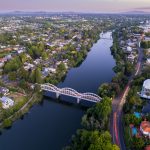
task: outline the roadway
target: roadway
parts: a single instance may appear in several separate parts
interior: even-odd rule
[[[141,48],[138,48],[138,59],[135,71],[135,73],[130,77],[128,82],[122,93],[120,93],[114,100],[113,98],[112,107],[112,113],[110,119],[110,130],[112,137],[113,143],[119,146],[121,150],[126,150],[126,147],[124,142],[123,129],[122,119],[123,117],[123,106],[126,100],[126,96],[127,96],[130,89],[130,87],[134,77],[138,75],[141,71],[141,67],[143,58],[143,52]]]

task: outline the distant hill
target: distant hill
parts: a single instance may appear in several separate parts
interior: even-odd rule
[[[150,12],[140,11],[130,11],[126,12],[121,13],[123,14],[150,14]]]

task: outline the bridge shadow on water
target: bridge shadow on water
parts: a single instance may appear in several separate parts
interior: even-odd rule
[[[58,99],[51,98],[47,96],[43,96],[43,98],[44,100],[40,102],[40,105],[43,105],[45,100],[48,101],[52,101],[50,102],[56,103],[62,105],[64,105],[76,108],[77,109],[83,109],[81,110],[85,111],[90,107],[80,105],[80,104],[71,103],[66,101],[61,100],[60,98]]]

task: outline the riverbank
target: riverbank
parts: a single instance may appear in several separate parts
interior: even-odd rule
[[[4,121],[0,123],[0,129],[2,132],[2,129],[6,128],[10,128],[12,126],[13,122],[14,122],[19,119],[27,113],[28,113],[28,112],[32,106],[40,102],[41,102],[42,98],[42,94],[41,92],[39,93],[34,93],[31,98],[27,101],[28,102],[24,104],[19,110],[9,117],[5,119],[4,120]]]

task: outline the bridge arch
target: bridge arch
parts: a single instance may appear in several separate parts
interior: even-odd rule
[[[71,88],[62,88],[60,91],[61,94],[67,94],[72,95],[78,97],[80,96],[80,93],[79,93],[75,90]]]
[[[88,93],[80,93],[75,90],[71,88],[57,88],[55,85],[47,83],[48,84],[43,84],[41,85],[41,89],[47,91],[45,90],[55,92],[57,95],[57,97],[62,94],[70,96],[75,97],[79,100],[81,99],[85,99],[85,100],[94,102],[96,103],[101,101],[103,99],[97,95],[96,94],[87,92]]]
[[[80,98],[82,99],[83,98],[91,100],[97,102],[99,102],[103,99],[97,95],[96,94],[87,92],[88,93],[83,93]]]
[[[55,85],[47,83],[48,84],[45,84],[41,85],[41,88],[45,90],[45,89],[53,91],[58,92],[61,90],[55,86]]]

